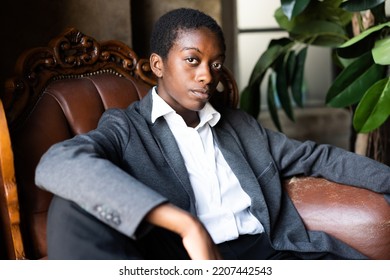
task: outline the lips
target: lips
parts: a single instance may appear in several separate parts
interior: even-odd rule
[[[191,91],[197,98],[204,99],[209,99],[210,95],[210,90],[208,89],[199,88],[197,89],[192,89]]]

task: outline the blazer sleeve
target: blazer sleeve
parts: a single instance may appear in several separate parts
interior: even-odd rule
[[[390,167],[367,157],[359,155],[331,145],[319,144],[312,141],[306,141],[302,142],[287,137],[285,134],[262,127],[256,119],[241,111],[242,114],[235,112],[235,114],[233,126],[238,130],[245,142],[251,144],[245,145],[247,153],[258,153],[256,158],[260,158],[269,153],[278,170],[281,177],[289,177],[298,175],[302,175],[318,177],[323,177],[339,183],[365,188],[376,192],[385,194],[386,199],[390,204]],[[264,147],[264,149],[259,149],[259,147]]]
[[[96,130],[84,134],[54,145],[44,154],[37,166],[35,180],[37,186],[54,194],[74,202],[103,222],[132,238],[136,238],[137,229],[147,213],[156,206],[166,201],[164,197],[137,180],[121,169],[118,164],[121,158],[121,152],[127,144],[131,133],[128,121],[121,110],[110,110],[103,115]]]
[[[339,183],[351,185],[368,189],[379,193],[390,194],[390,167],[372,159],[331,145],[319,144],[312,141],[306,141],[302,142],[290,139],[283,134],[278,132],[268,130],[264,130],[272,156],[281,172],[282,176],[288,177],[300,174],[317,177],[323,177]],[[390,201],[388,195],[386,200]]]

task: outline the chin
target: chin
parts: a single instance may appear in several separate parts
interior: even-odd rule
[[[196,105],[190,107],[192,111],[199,111],[203,109],[205,107],[206,103],[207,102]]]

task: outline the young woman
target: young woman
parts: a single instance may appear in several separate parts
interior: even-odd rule
[[[352,248],[322,232],[307,231],[293,205],[281,188],[281,178],[301,174],[324,177],[337,182],[368,188],[381,193],[390,193],[390,167],[332,146],[292,140],[282,134],[264,129],[256,120],[240,110],[225,108],[218,111],[208,102],[216,89],[225,57],[225,45],[222,30],[212,18],[199,11],[190,9],[179,9],[167,13],[158,20],[152,33],[150,62],[152,70],[158,78],[158,84],[142,100],[131,105],[125,110],[109,110],[102,117],[96,130],[55,145],[43,157],[36,171],[36,184],[55,194],[48,218],[48,256],[52,259],[189,259],[313,259],[366,258]]]

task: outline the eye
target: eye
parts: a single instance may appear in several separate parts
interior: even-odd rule
[[[193,64],[194,64],[194,65],[198,63],[198,60],[196,58],[192,57],[189,57],[185,59],[188,63]]]
[[[218,70],[216,71],[220,71],[222,68],[223,64],[221,63],[213,63],[212,65],[213,69]]]

